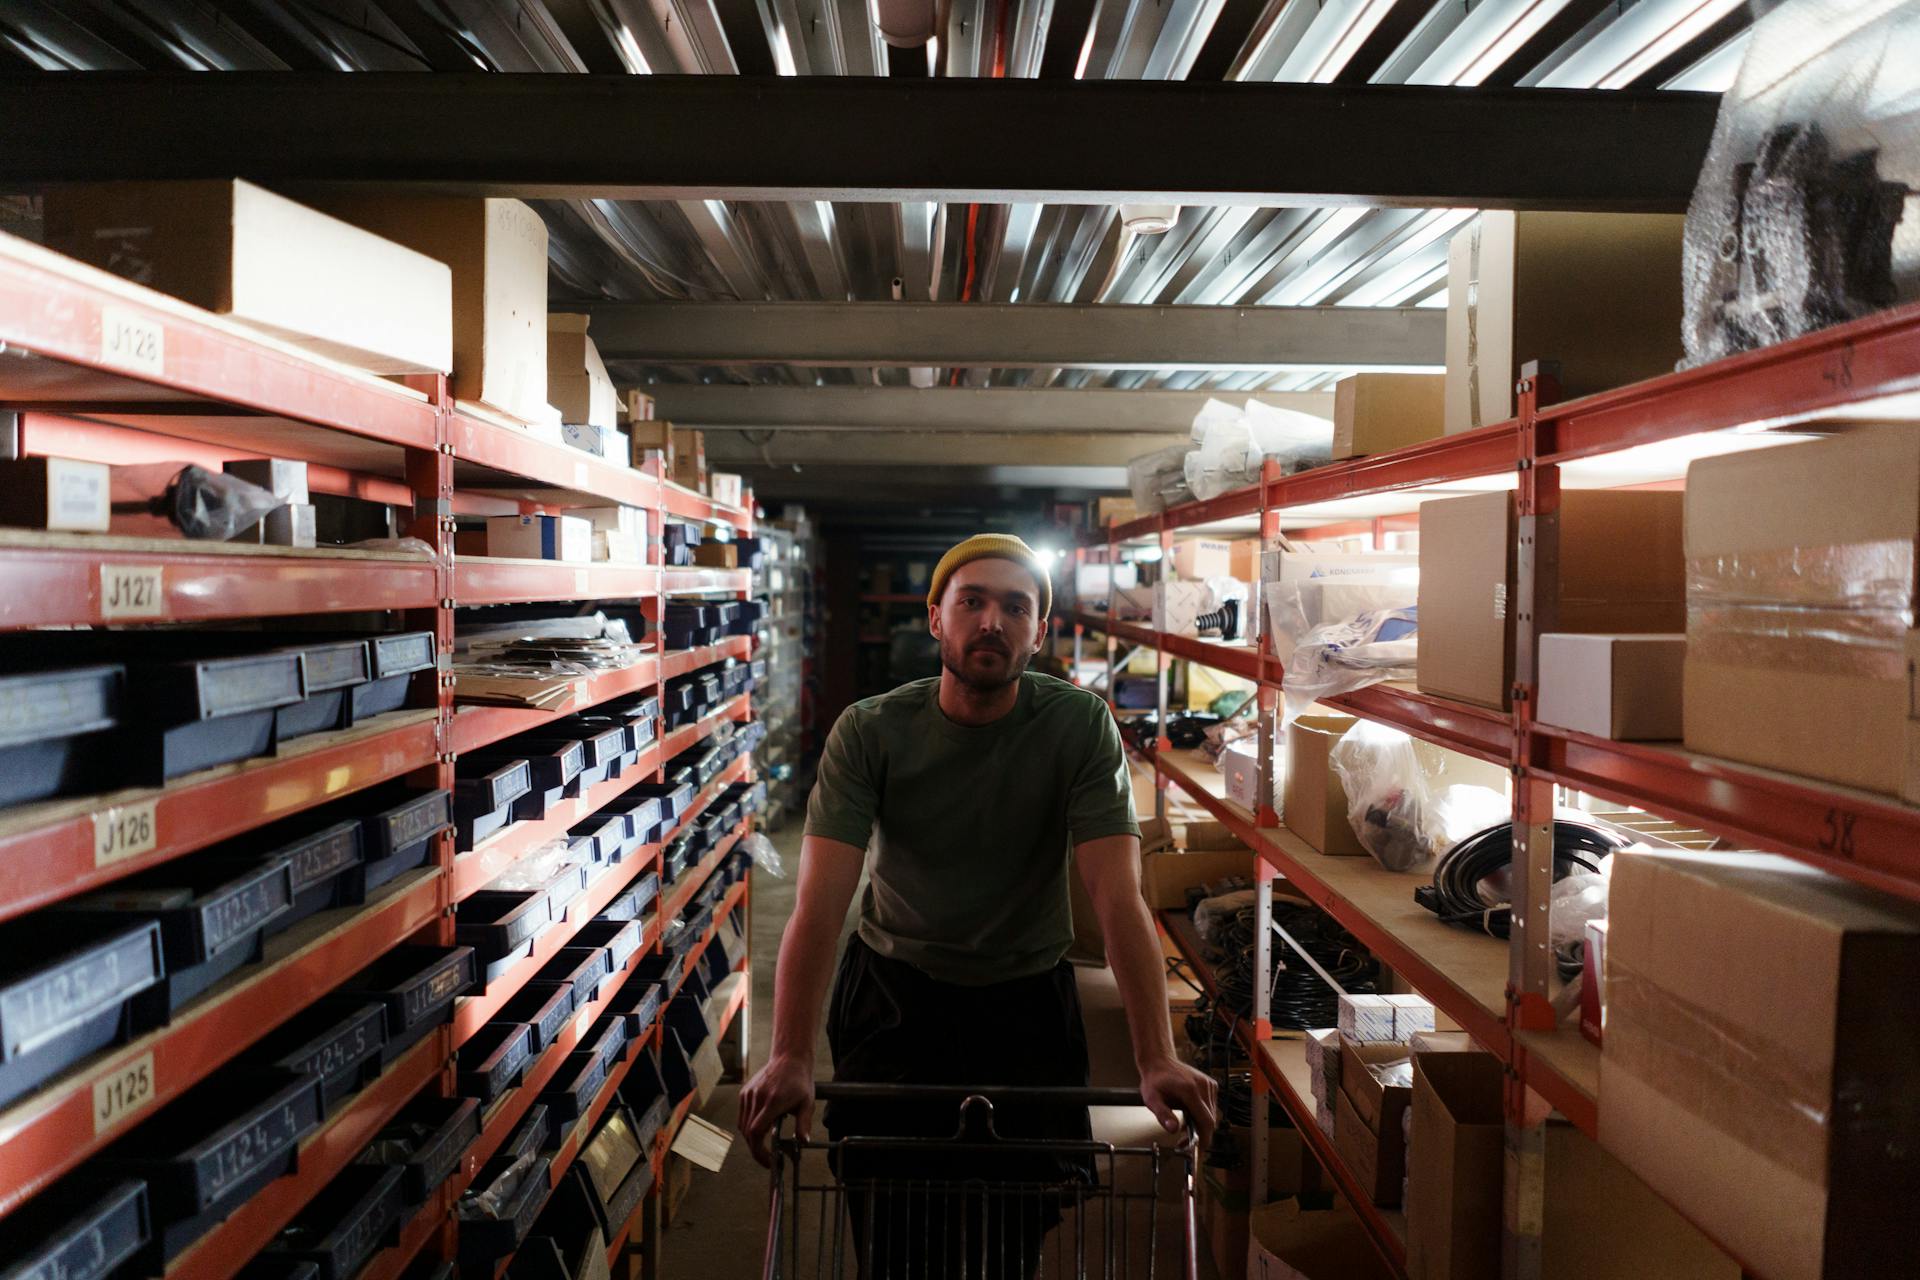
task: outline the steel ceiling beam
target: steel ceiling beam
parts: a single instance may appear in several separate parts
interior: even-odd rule
[[[1004,388],[816,387],[706,385],[663,383],[647,388],[656,400],[658,416],[683,427],[708,429],[1016,433],[1082,433],[1125,436],[1188,431],[1195,416],[1210,398],[1244,401],[1244,395],[1214,397],[1205,392]],[[1253,397],[1263,403],[1332,419],[1332,393],[1266,393]]]
[[[1269,205],[1338,204],[1671,211],[1686,208],[1711,137],[1718,97],[1706,94],[1270,83],[979,81],[788,77],[437,73],[105,73],[0,80],[0,183],[23,187],[66,180],[246,177],[261,182],[340,182],[473,195],[568,198],[1120,203]]]
[[[999,368],[1197,369],[1215,371],[1272,371],[1444,367],[1444,312],[1436,308],[1291,307],[1223,307],[903,303],[621,303],[591,305],[591,332],[602,359],[662,365],[852,367],[973,366]]]
[[[1004,467],[1059,470],[1121,468],[1138,455],[1184,442],[1185,435],[1100,434],[1080,432],[969,433],[965,435],[928,431],[853,432],[821,430],[783,431],[766,438],[747,433],[709,428],[704,432],[708,463],[728,469],[735,464],[779,467],[793,465],[960,467]]]

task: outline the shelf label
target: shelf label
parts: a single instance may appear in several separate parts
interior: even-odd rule
[[[103,364],[159,378],[164,375],[164,329],[157,323],[146,320],[126,308],[106,304],[101,311],[101,360]]]
[[[574,588],[576,596],[583,598],[588,595],[590,588],[590,572],[585,569],[575,569],[574,574]]]
[[[94,852],[96,867],[106,867],[154,850],[158,846],[157,800],[150,799],[137,804],[117,806],[96,812],[92,818],[94,829]]]
[[[164,569],[159,566],[116,565],[103,563],[99,566],[100,582],[100,611],[103,619],[154,618],[162,616],[164,597]]]
[[[573,694],[575,705],[584,707],[591,702],[591,692],[590,681],[586,679],[578,679],[573,682]]]
[[[155,1078],[153,1054],[149,1051],[130,1061],[114,1068],[95,1080],[92,1088],[94,1132],[96,1137],[120,1125],[125,1119],[149,1106],[155,1097]]]

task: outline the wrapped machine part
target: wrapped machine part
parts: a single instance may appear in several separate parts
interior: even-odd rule
[[[186,538],[226,541],[258,524],[269,513],[284,505],[273,491],[234,475],[209,471],[199,466],[166,463],[113,469],[113,511],[119,514],[149,514],[167,518]]]
[[[1331,454],[1332,424],[1327,420],[1249,400],[1242,410],[1215,400],[1209,400],[1193,422],[1192,435],[1197,447],[1183,459],[1184,477],[1196,497],[1206,500],[1259,482],[1263,461],[1273,458],[1289,471],[1308,460],[1325,461]]]
[[[1129,484],[1134,500],[1143,514],[1155,513],[1191,500],[1194,495],[1185,478],[1184,460],[1191,447],[1185,444],[1172,446],[1133,458],[1127,465]]]
[[[1788,0],[1756,23],[1734,85],[1723,97],[1710,150],[1687,215],[1683,253],[1686,362],[1689,366],[1785,340],[1920,296],[1920,212],[1914,198],[1920,183],[1920,10],[1902,0]]]

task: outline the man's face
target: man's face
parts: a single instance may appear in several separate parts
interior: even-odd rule
[[[1043,639],[1043,620],[1038,614],[1037,584],[1031,571],[1014,561],[990,557],[964,565],[950,577],[939,605],[930,610],[930,629],[939,642],[943,666],[963,683],[985,692],[998,689],[1020,678]]]

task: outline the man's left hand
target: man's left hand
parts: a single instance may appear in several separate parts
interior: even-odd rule
[[[1181,1126],[1175,1110],[1184,1111],[1194,1124],[1203,1150],[1209,1147],[1217,1120],[1216,1083],[1212,1077],[1169,1056],[1164,1059],[1141,1065],[1141,1096],[1144,1104],[1169,1132],[1177,1132]]]

